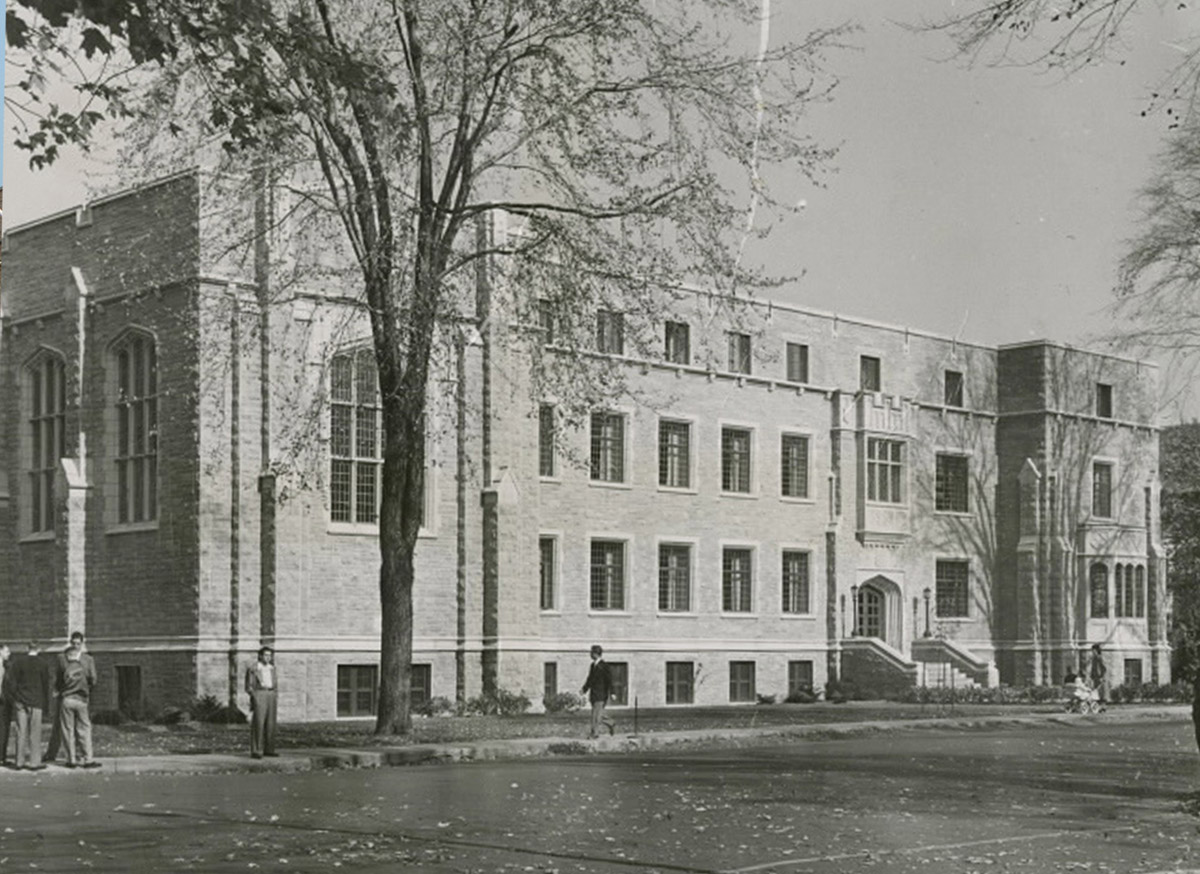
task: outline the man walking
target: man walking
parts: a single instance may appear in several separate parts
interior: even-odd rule
[[[277,703],[276,699],[277,685],[277,673],[273,660],[274,650],[267,645],[259,649],[257,662],[247,670],[245,680],[246,690],[250,698],[251,718],[251,754],[253,758],[273,757],[278,754],[274,751]]]
[[[49,706],[51,694],[51,674],[49,666],[40,656],[40,649],[37,641],[29,641],[27,653],[13,659],[9,669],[12,673],[10,687],[17,724],[17,746],[15,762],[17,767],[36,771],[44,769],[41,758],[41,735],[42,715]]]
[[[9,728],[12,718],[11,697],[9,693],[9,678],[7,670],[10,659],[10,648],[5,644],[0,644],[0,767],[6,766],[8,762],[8,751]]]
[[[612,692],[612,684],[611,673],[608,666],[602,659],[603,651],[601,645],[592,645],[591,650],[592,663],[586,680],[580,692],[588,694],[591,707],[591,715],[590,738],[597,738],[601,724],[607,727],[610,735],[616,733],[614,724],[604,711]]]
[[[73,632],[70,639],[70,646],[59,658],[55,684],[58,700],[58,720],[61,743],[66,747],[66,764],[68,768],[97,768],[100,764],[93,759],[92,740],[92,730],[89,711],[90,694],[96,682],[96,672],[93,658],[83,651],[83,633]]]

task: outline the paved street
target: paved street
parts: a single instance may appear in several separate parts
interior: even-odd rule
[[[45,776],[0,772],[0,869],[55,871],[311,871],[564,872],[699,871],[776,872],[1032,872],[1071,871],[1154,872],[1200,869],[1200,838],[1195,810],[1200,766],[1188,722],[1106,723],[1102,718],[1094,722],[980,730],[891,732],[840,740],[809,740],[728,750],[282,774],[167,776],[74,773]]]

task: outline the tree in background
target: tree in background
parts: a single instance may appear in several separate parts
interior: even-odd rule
[[[831,155],[804,136],[803,116],[833,85],[821,65],[844,29],[818,30],[788,44],[770,45],[769,17],[734,0],[354,0],[15,0],[7,10],[7,41],[22,67],[5,98],[34,166],[50,165],[64,146],[91,144],[106,120],[154,115],[174,134],[185,131],[170,115],[183,96],[199,110],[201,132],[269,178],[276,158],[305,163],[322,182],[324,203],[339,218],[361,278],[361,297],[370,318],[383,412],[383,480],[379,524],[382,636],[377,733],[406,733],[411,725],[409,698],[413,616],[413,557],[421,516],[430,363],[436,334],[458,329],[483,258],[496,262],[529,311],[540,297],[554,307],[556,344],[572,350],[590,345],[597,307],[649,316],[664,288],[689,279],[726,292],[747,293],[769,281],[740,260],[746,239],[769,225],[771,211],[788,208],[773,197],[767,179],[814,174]],[[83,106],[69,112],[48,100],[46,84],[71,71]],[[476,228],[500,214],[520,224],[520,233],[502,238],[476,234]],[[576,368],[546,370],[580,382]]]

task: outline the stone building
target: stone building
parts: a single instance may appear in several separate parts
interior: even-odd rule
[[[672,289],[669,312],[636,348],[621,312],[597,312],[593,360],[621,368],[632,391],[572,427],[529,382],[530,341],[558,356],[553,324],[520,316],[538,308],[495,280],[463,311],[462,343],[434,368],[424,525],[417,553],[413,686],[417,699],[509,688],[534,698],[581,685],[590,643],[603,642],[624,703],[646,706],[751,702],[829,683],[1056,683],[1094,641],[1103,643],[1112,679],[1167,680],[1164,580],[1159,535],[1155,366],[1041,341],[991,347],[761,299],[734,305],[702,290]],[[201,695],[236,695],[238,672],[263,640],[278,648],[284,718],[362,717],[374,709],[379,643],[377,513],[380,420],[366,316],[342,286],[332,280],[280,282],[263,233],[240,260],[218,243],[203,177],[187,172],[7,231],[0,373],[0,640],[58,640],[84,629],[101,675],[98,706],[148,712]],[[250,207],[222,221],[254,225]]]

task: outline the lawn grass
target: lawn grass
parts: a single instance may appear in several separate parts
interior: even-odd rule
[[[552,737],[584,738],[588,731],[588,713],[582,711],[565,714],[529,714],[518,716],[415,717],[411,737],[375,736],[373,721],[361,720],[280,724],[276,746],[282,750],[329,747],[350,749],[411,744],[442,744],[504,739]],[[636,728],[639,733],[908,719],[1008,715],[1053,712],[1061,708],[1056,704],[927,706],[881,702],[854,702],[845,704],[772,705],[649,709],[636,712]],[[249,728],[244,725],[231,726],[196,723],[169,726],[129,723],[119,726],[96,725],[93,730],[96,757],[198,753],[236,753],[248,750]],[[609,712],[616,721],[618,733],[627,734],[635,730],[634,708],[612,708]]]

